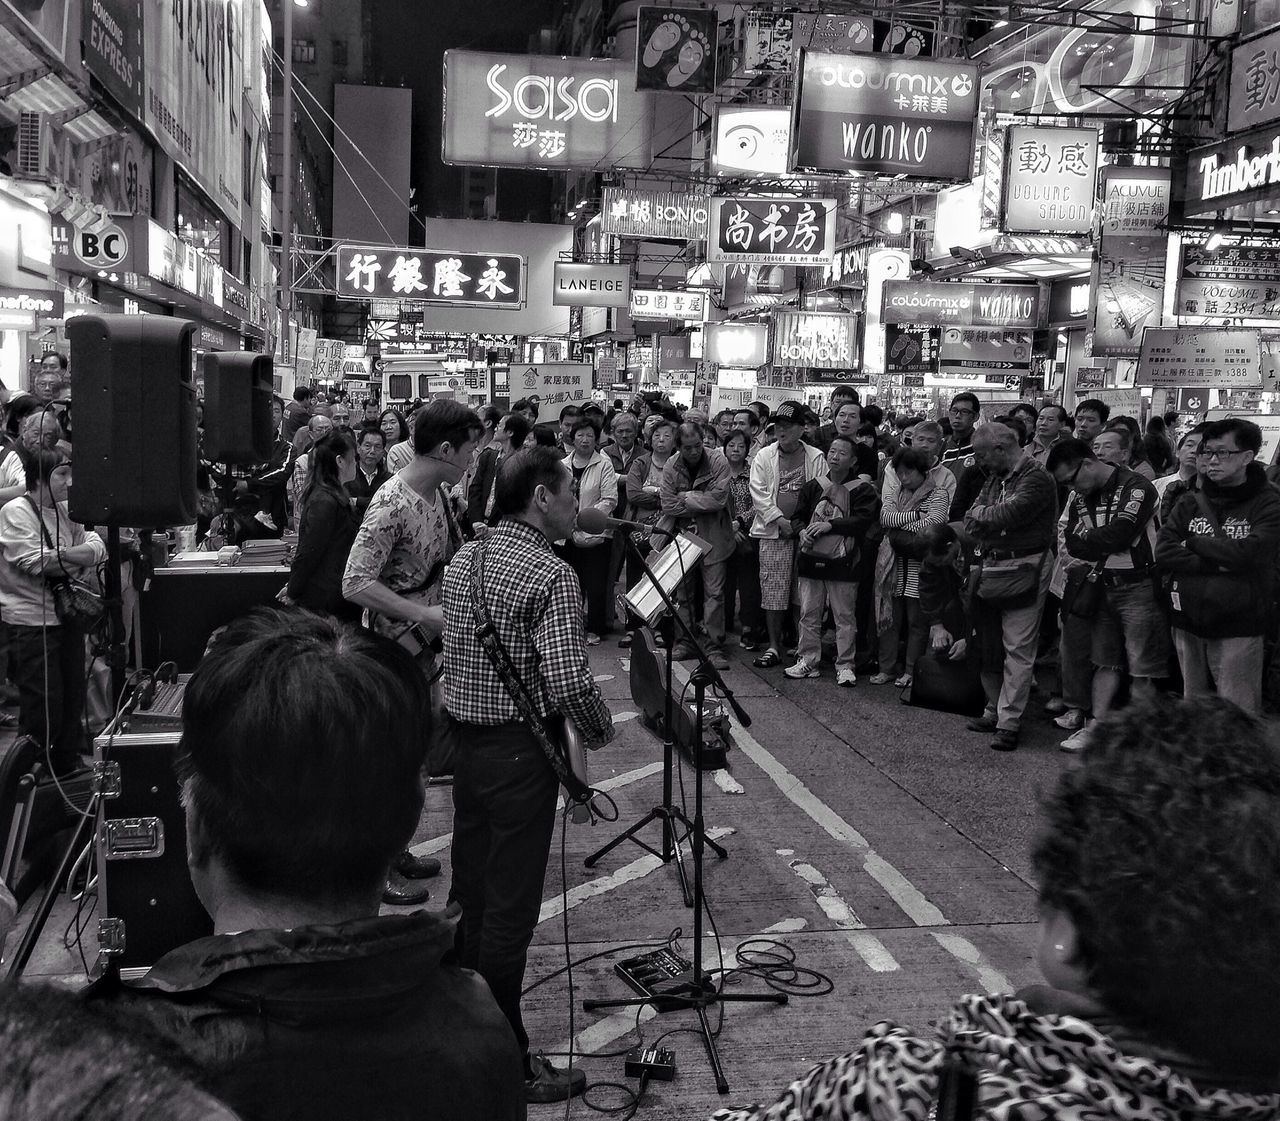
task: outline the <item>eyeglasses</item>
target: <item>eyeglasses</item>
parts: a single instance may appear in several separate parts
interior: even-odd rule
[[[1225,458],[1240,454],[1249,449],[1224,449],[1218,448],[1214,449],[1202,448],[1198,454],[1202,455],[1206,460],[1213,461],[1219,461]]]
[[[950,415],[955,416],[969,416],[976,415],[976,410],[969,408],[963,408],[951,407],[949,410]]]

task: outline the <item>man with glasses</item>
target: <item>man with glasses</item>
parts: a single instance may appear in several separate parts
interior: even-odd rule
[[[980,402],[974,393],[963,392],[953,397],[949,410],[949,418],[951,426],[951,435],[943,446],[940,463],[951,471],[957,481],[965,469],[974,465],[973,435],[980,412]]]
[[[1260,714],[1264,637],[1270,633],[1274,604],[1274,571],[1280,539],[1280,495],[1267,481],[1263,466],[1255,461],[1263,443],[1259,426],[1239,418],[1228,418],[1205,426],[1199,464],[1203,485],[1180,496],[1157,537],[1156,561],[1168,576],[1175,642],[1187,697],[1216,692],[1254,714]]]
[[[1101,587],[1101,600],[1085,620],[1091,639],[1089,659],[1095,668],[1092,678],[1092,711],[1095,721],[1109,714],[1125,670],[1132,676],[1132,696],[1136,701],[1155,698],[1153,679],[1165,676],[1168,662],[1168,627],[1156,599],[1154,581],[1155,514],[1158,502],[1154,485],[1125,466],[1102,462],[1084,441],[1072,438],[1061,441],[1050,450],[1047,467],[1060,487],[1073,492],[1067,510],[1064,540],[1067,554],[1084,564],[1072,567],[1063,599],[1064,611],[1070,611],[1088,586]],[[1091,728],[1087,722],[1060,744],[1063,751],[1076,753],[1085,747]]]

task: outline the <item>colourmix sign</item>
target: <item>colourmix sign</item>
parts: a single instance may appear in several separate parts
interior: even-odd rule
[[[450,50],[444,53],[444,87],[443,160],[450,164],[544,168],[647,167],[651,161],[653,112],[649,95],[635,90],[633,69],[621,60],[568,58]]]
[[[1010,284],[936,283],[908,280],[888,280],[884,287],[884,322],[936,326],[1034,328],[1038,323],[1040,312],[1039,287]]]
[[[856,172],[933,179],[965,179],[972,168],[979,74],[975,64],[877,55],[844,55],[802,51],[792,133],[793,167],[835,173]]]

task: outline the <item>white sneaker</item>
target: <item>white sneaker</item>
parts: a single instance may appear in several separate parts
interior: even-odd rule
[[[1084,750],[1088,743],[1092,730],[1092,720],[1060,743],[1060,751],[1067,753],[1078,753]]]
[[[838,686],[845,687],[854,687],[857,683],[857,678],[853,669],[847,666],[842,666],[837,669],[836,676],[836,682]]]
[[[784,674],[789,678],[795,679],[816,678],[820,676],[819,667],[800,657],[793,665],[784,669]]]
[[[1053,723],[1058,727],[1064,730],[1074,732],[1084,728],[1086,721],[1084,713],[1081,709],[1069,709],[1053,719]]]

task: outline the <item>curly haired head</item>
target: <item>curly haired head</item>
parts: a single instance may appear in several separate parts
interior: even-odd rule
[[[1069,917],[1077,933],[1077,961],[1095,997],[1113,1013],[1165,1043],[1224,1070],[1273,1076],[1280,1070],[1280,814],[1280,750],[1268,740],[1262,724],[1226,700],[1207,698],[1133,706],[1095,725],[1081,765],[1065,773],[1044,806],[1045,825],[1032,853],[1043,904]]]

